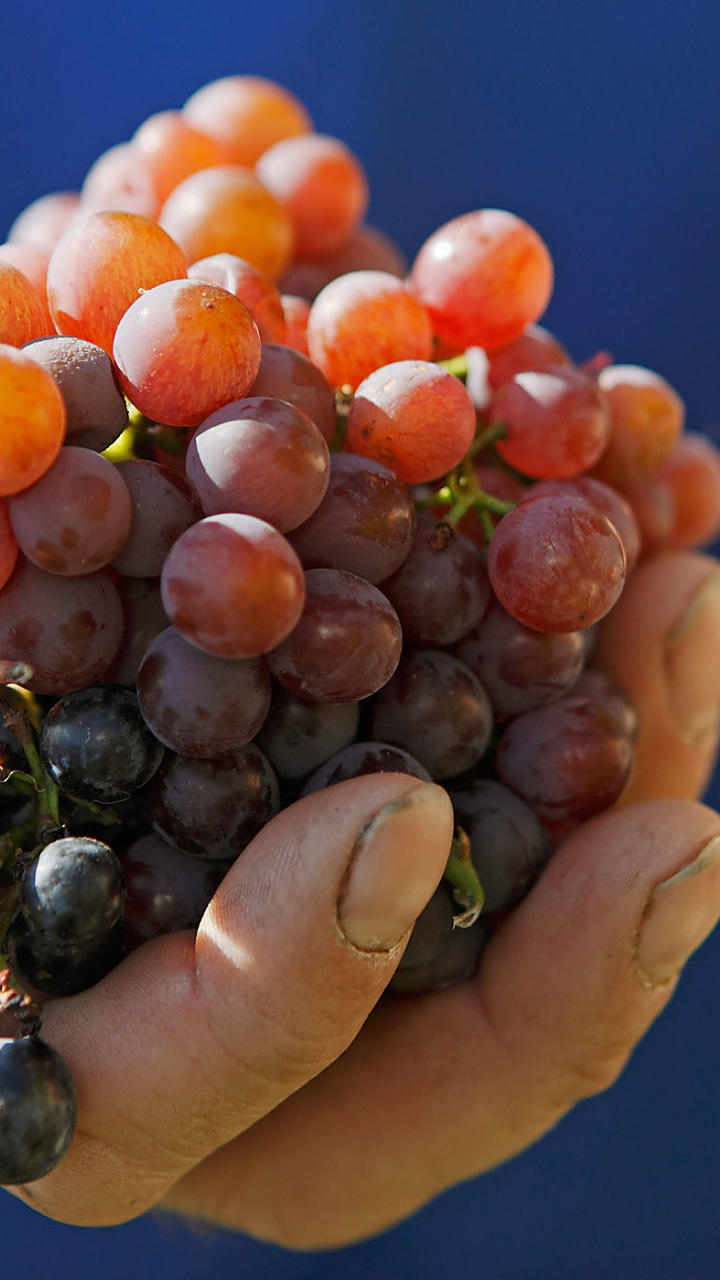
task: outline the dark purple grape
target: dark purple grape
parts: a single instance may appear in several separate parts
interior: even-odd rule
[[[203,758],[213,758],[241,747],[253,738],[264,722],[270,705],[270,677],[261,658],[235,659],[217,658],[189,645],[172,626],[163,631],[151,644],[144,656],[138,673],[137,694],[141,712],[155,737],[176,753]]]
[[[627,695],[606,672],[596,668],[589,668],[582,672],[572,689],[573,696],[585,698],[610,718],[620,731],[633,741],[637,735],[638,725],[638,713]]]
[[[358,703],[308,703],[276,685],[273,690],[270,711],[257,737],[258,744],[268,757],[278,775],[284,779],[299,780],[318,767],[331,756],[352,742],[357,732],[359,719]]]
[[[435,780],[458,776],[476,765],[489,745],[493,724],[492,708],[483,687],[472,672],[454,656],[437,650],[416,650],[403,658],[395,675],[374,699],[372,710],[372,736],[377,740],[401,746],[425,765]]]
[[[422,513],[416,527],[410,552],[399,569],[382,586],[399,616],[405,642],[421,646],[443,646],[455,643],[480,621],[488,604],[490,589],[483,554],[468,538],[435,521],[429,513]]]
[[[146,649],[159,634],[167,628],[169,621],[162,605],[159,582],[155,579],[123,578],[118,585],[124,616],[124,624],[121,642],[115,658],[107,674],[107,678],[110,682],[131,687],[136,685],[139,667]]]
[[[26,922],[32,934],[41,934],[44,940],[58,946],[86,945],[107,937],[122,913],[126,889],[122,868],[112,849],[101,841],[75,836],[56,839],[45,846],[24,873],[21,885],[21,907]]]
[[[8,932],[7,943],[12,960],[12,967],[24,985],[44,994],[56,997],[75,995],[97,984],[119,964],[125,953],[124,937],[122,927],[118,926],[106,937],[76,945],[56,944],[53,939],[32,931],[22,916],[18,916]]]
[[[72,336],[60,335],[34,341],[23,347],[24,353],[45,368],[59,388],[67,410],[67,443],[102,452],[126,429],[128,422],[126,403],[115,378],[114,367],[106,351],[96,345]]]
[[[528,804],[502,784],[492,780],[476,779],[449,789],[457,820],[470,840],[472,861],[484,891],[484,910],[490,912],[509,907],[521,900],[529,890],[553,852],[552,843],[541,822]]]
[[[77,1100],[72,1078],[61,1055],[41,1038],[24,1036],[16,1039],[0,1039],[0,1184],[13,1185],[32,1182],[46,1175],[59,1164],[71,1143],[77,1121]]]
[[[289,347],[272,343],[262,343],[259,372],[249,394],[253,396],[273,397],[287,402],[303,412],[311,419],[320,431],[329,446],[335,434],[337,419],[333,389],[320,369],[306,356]]]
[[[489,932],[489,925],[482,917],[469,928],[453,928],[453,919],[458,910],[453,905],[452,893],[446,884],[442,882],[416,921],[406,948],[389,986],[388,991],[398,994],[416,994],[445,989],[468,980],[475,975]]]
[[[118,650],[122,636],[123,614],[119,595],[109,576],[103,570],[80,577],[66,578],[45,572],[22,559],[0,593],[0,654],[6,659],[27,662],[34,672],[28,686],[34,693],[60,695],[80,689],[105,676]]]
[[[130,459],[116,464],[116,470],[126,486],[130,498],[131,514],[129,530],[121,548],[111,562],[122,574],[135,578],[148,578],[159,577],[166,557],[176,539],[202,515],[188,483],[183,476],[156,462],[139,459]]]
[[[207,863],[173,848],[153,833],[134,842],[120,859],[128,883],[124,914],[126,946],[131,950],[158,935],[197,927],[225,871],[224,864]]]
[[[279,790],[277,780],[268,760],[253,743],[235,752],[212,760],[202,760],[169,754],[152,785],[152,817],[154,827],[163,838],[180,850],[207,860],[228,862],[236,857],[279,809]]]
[[[332,568],[345,570],[376,585],[398,570],[410,551],[414,524],[413,505],[406,488],[389,469],[374,460],[347,453],[334,453],[330,461],[330,477],[327,492],[314,514],[292,533],[290,540],[306,568]]]
[[[46,768],[60,789],[80,798],[108,804],[124,799],[147,783],[159,767],[165,750],[148,728],[140,712],[135,693],[119,685],[95,685],[70,694],[56,703],[46,717],[40,739],[40,751]]]
[[[432,779],[427,769],[408,752],[398,747],[381,742],[356,742],[339,751],[323,764],[308,780],[303,789],[302,795],[307,795],[354,777],[381,772],[404,773],[431,783]]]
[[[286,640],[268,655],[270,670],[277,681],[296,696],[312,701],[353,702],[369,696],[384,685],[397,666],[402,646],[401,628],[394,609],[378,589],[362,579],[340,570],[318,568],[305,574],[306,603],[299,621]]]
[[[553,701],[568,691],[578,678],[585,660],[584,632],[546,633],[530,630],[515,619],[494,599],[482,621],[462,639],[454,653],[474,672],[485,688],[498,718],[506,719]]]
[[[632,743],[618,723],[587,699],[570,694],[548,706],[528,712],[512,721],[503,734],[497,752],[497,772],[502,781],[525,799],[543,821],[554,823],[584,820],[606,809],[618,799],[629,776],[633,755]]]
[[[210,415],[195,432],[188,448],[186,460],[187,474],[206,515],[239,512],[264,520],[283,533],[296,528],[311,516],[321,502],[328,485],[330,463],[327,445],[320,431],[306,414],[283,400],[267,397],[253,397],[231,402]]]

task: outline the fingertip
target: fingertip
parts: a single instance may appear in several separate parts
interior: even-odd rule
[[[695,552],[666,551],[641,564],[631,577],[620,600],[601,627],[595,661],[619,683],[633,701],[639,717],[633,774],[623,797],[623,804],[667,795],[693,799],[703,792],[714,763],[720,711],[720,663],[716,662],[720,641],[720,568],[715,560]]]

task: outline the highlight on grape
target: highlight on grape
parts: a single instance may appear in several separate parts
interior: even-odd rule
[[[637,717],[626,695],[593,662],[595,627],[614,607],[638,561],[662,547],[702,547],[720,531],[720,454],[708,440],[684,430],[683,401],[658,373],[599,354],[579,362],[539,323],[553,288],[553,260],[540,234],[513,211],[483,209],[462,213],[431,234],[409,266],[390,238],[364,221],[370,187],[361,161],[341,140],[316,132],[305,107],[277,83],[237,74],[198,88],[182,109],[160,112],[95,161],[79,192],[51,192],[20,212],[0,249],[0,1111],[0,1183],[32,1182],[58,1165],[72,1140],[77,1106],[68,1068],[41,1036],[41,1003],[88,989],[149,939],[196,926],[228,868],[280,807],[359,775],[388,770],[444,783],[458,820],[445,879],[416,925],[390,987],[389,999],[458,984],[473,975],[493,929],[523,899],[568,831],[618,801],[631,770]]]

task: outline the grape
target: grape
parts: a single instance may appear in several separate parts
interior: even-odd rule
[[[357,228],[340,248],[333,253],[307,261],[295,260],[281,277],[280,286],[283,291],[311,301],[332,280],[348,273],[363,270],[373,270],[391,274],[403,279],[407,273],[407,263],[400,249],[382,232],[369,224]]]
[[[204,518],[180,536],[166,559],[161,578],[162,603],[170,620],[185,639],[219,658],[251,658],[278,646],[298,623],[304,603],[305,587],[301,564],[289,543],[272,526],[251,516],[231,513]]]
[[[128,533],[119,552],[113,557],[112,564],[124,575],[143,578],[159,576],[166,557],[175,541],[200,515],[191,490],[184,478],[158,463],[146,460],[129,459],[116,464],[115,470],[127,489],[130,500],[131,520]]]
[[[138,701],[143,716],[156,738],[174,751],[183,755],[210,758],[235,750],[251,740],[263,724],[270,706],[270,679],[262,662],[256,658],[231,660],[214,657],[186,643],[174,628],[168,628],[152,642],[141,661],[137,682]]]
[[[427,782],[433,781],[427,769],[408,752],[398,747],[381,742],[355,742],[340,750],[319,767],[306,782],[302,794],[308,795],[351,778],[383,772],[408,774]]]
[[[109,936],[91,940],[77,945],[57,944],[54,939],[31,931],[22,916],[18,916],[8,932],[7,941],[13,968],[25,986],[49,996],[70,996],[86,990],[98,983],[119,964],[125,953],[121,926],[116,927]]]
[[[323,289],[312,305],[308,319],[307,336],[309,355],[333,385],[348,385],[354,388],[380,366],[402,360],[429,361],[432,351],[432,332],[429,318],[425,310],[402,282],[387,272],[366,270],[353,272],[334,280]]]
[[[688,432],[680,437],[669,456],[657,474],[656,480],[669,488],[674,504],[674,517],[672,529],[668,539],[668,546],[686,548],[699,547],[714,540],[720,532],[720,453],[711,441],[700,435]]]
[[[8,505],[11,522],[19,547],[34,564],[50,573],[66,576],[85,575],[101,568],[114,558],[125,541],[130,528],[132,510],[129,492],[116,468],[103,456],[89,449],[66,445],[47,472],[31,487],[9,499]]]
[[[152,817],[154,827],[163,838],[180,850],[206,860],[227,862],[236,858],[279,809],[279,791],[276,777],[267,759],[253,743],[232,753],[210,760],[193,759],[178,755],[168,755],[152,786]]]
[[[544,242],[529,225],[511,213],[495,209],[484,209],[456,218],[437,229],[422,246],[412,266],[409,279],[413,291],[429,312],[435,333],[458,350],[474,345],[490,349],[507,345],[541,315],[549,301],[553,282],[552,262]]]
[[[286,329],[285,316],[280,294],[271,280],[250,263],[230,253],[218,253],[193,263],[188,269],[189,278],[220,286],[238,298],[247,307],[256,323],[263,342],[284,343]]]
[[[128,424],[127,409],[109,356],[102,348],[78,338],[65,335],[58,335],[30,343],[25,349],[25,354],[47,371],[60,390],[67,414],[67,443],[101,452],[122,434]]]
[[[6,261],[0,260],[0,343],[16,347],[52,331],[47,329],[41,301],[29,279],[16,267]]]
[[[149,166],[144,157],[132,144],[125,142],[113,146],[101,154],[94,162],[84,178],[81,189],[81,212],[86,214],[104,211],[123,211],[155,221],[159,212],[160,202],[156,193]]]
[[[326,443],[317,427],[302,411],[282,400],[266,397],[252,397],[227,404],[206,419],[192,438],[186,457],[187,475],[197,494],[204,511],[209,515],[232,511],[245,513],[266,521],[282,532],[292,530],[310,517],[323,499],[328,484],[330,461]]]
[[[105,571],[74,578],[65,578],[44,572],[27,561],[21,561],[0,594],[0,653],[4,658],[28,663],[34,672],[27,686],[36,693],[60,695],[81,689],[106,675],[118,649],[122,635],[123,613],[118,591]]]
[[[124,619],[121,643],[106,678],[113,683],[131,686],[136,684],[139,667],[145,652],[151,643],[168,625],[168,620],[163,608],[158,580],[124,578],[119,582],[118,589],[122,604]]]
[[[281,301],[285,324],[285,334],[284,341],[286,345],[307,356],[308,352],[307,341],[307,326],[310,308],[310,303],[302,297],[288,294],[281,294]]]
[[[398,615],[406,643],[423,646],[447,646],[459,640],[481,620],[488,603],[490,592],[484,558],[476,546],[461,534],[453,532],[448,526],[438,525],[430,514],[424,512],[418,521],[411,550],[401,566],[382,586]]]
[[[675,497],[666,483],[656,474],[622,485],[621,493],[623,498],[631,508],[640,533],[641,549],[640,554],[646,556],[668,545],[672,534],[676,516]]]
[[[278,685],[273,690],[270,711],[257,737],[258,744],[269,759],[277,774],[283,779],[296,780],[303,778],[353,741],[357,732],[359,720],[359,708],[357,703],[310,703],[296,697]]]
[[[283,139],[265,151],[256,164],[257,177],[288,211],[294,228],[295,252],[298,257],[313,258],[333,253],[342,247],[361,221],[366,211],[369,197],[367,178],[360,162],[345,144],[336,138],[314,133],[307,133],[295,137]]]
[[[122,315],[141,293],[163,282],[186,277],[186,262],[181,250],[165,231],[147,218],[127,212],[107,211],[91,214],[73,223],[58,242],[49,262],[47,277],[48,302],[58,331],[90,341],[111,353],[115,331]]]
[[[455,657],[447,653],[433,650],[416,650],[403,657],[395,675],[374,699],[372,707],[372,737],[377,740],[401,746],[424,764],[434,779],[454,777],[474,767],[481,759],[489,745],[493,724],[492,710],[486,693],[475,675]]]
[[[489,933],[488,923],[482,918],[469,928],[453,928],[454,914],[452,896],[447,885],[441,884],[417,919],[402,957],[387,990],[396,994],[417,994],[445,989],[468,980],[474,976]]]
[[[21,907],[26,922],[32,934],[40,934],[57,946],[90,944],[108,936],[122,914],[126,888],[124,876],[119,861],[109,846],[96,840],[71,836],[55,840],[46,845],[24,873],[21,885]]]
[[[71,191],[49,193],[35,200],[23,209],[11,225],[7,238],[9,242],[32,241],[45,241],[56,243],[77,213],[80,198],[79,193]]]
[[[254,76],[236,75],[215,80],[198,89],[186,102],[182,112],[190,122],[216,139],[226,152],[227,158],[238,164],[252,166],[267,149],[279,140],[311,131],[312,123],[302,103],[285,88],[269,80]]]
[[[535,477],[564,478],[577,475],[598,461],[609,440],[610,424],[604,397],[596,382],[571,367],[560,366],[518,373],[495,393],[490,409],[491,420],[503,424],[506,433],[496,444],[502,458],[518,470]]]
[[[296,696],[312,701],[355,702],[377,691],[390,678],[399,660],[401,648],[401,629],[396,613],[384,595],[375,587],[352,574],[336,569],[315,569],[306,573],[306,602],[301,618],[286,640],[268,655],[268,662],[274,678]]]
[[[193,280],[173,280],[149,289],[126,310],[117,327],[112,353],[124,391],[135,406],[149,417],[171,426],[195,426],[221,406],[244,395],[251,386],[259,366],[261,344],[257,327],[245,305],[224,289]]]
[[[508,613],[498,601],[493,601],[481,622],[462,639],[455,651],[457,655],[479,679],[490,698],[496,717],[503,720],[552,701],[569,691],[579,676],[585,661],[584,632],[545,633],[525,627]]]
[[[488,558],[488,571],[492,587],[503,606],[523,625],[539,631],[564,632],[591,626],[608,612],[622,591],[626,572],[626,557],[618,534],[607,518],[581,498],[554,494],[530,499],[521,503],[500,521],[491,540]]]
[[[0,245],[0,262],[8,263],[18,269],[25,276],[32,286],[39,301],[43,318],[42,333],[55,335],[55,327],[50,314],[47,302],[46,284],[47,266],[54,246],[51,242],[15,241]]]
[[[537,325],[531,325],[511,342],[490,352],[488,358],[487,380],[491,391],[496,391],[514,378],[516,374],[526,371],[545,371],[562,366],[572,367],[572,362],[566,350],[556,338],[545,329]]]
[[[414,523],[413,505],[405,487],[390,470],[374,460],[343,453],[337,453],[330,456],[330,474],[327,492],[314,514],[294,531],[290,540],[306,568],[332,568],[345,570],[377,585],[396,571],[406,558],[411,548]]]
[[[152,115],[139,126],[132,138],[133,151],[142,158],[144,170],[148,175],[156,201],[157,210],[176,186],[189,175],[203,168],[224,163],[226,156],[225,148],[207,133],[197,128],[179,111],[167,110]]]
[[[435,480],[457,465],[463,458],[473,439],[476,422],[475,410],[463,385],[457,378],[431,362],[403,360],[374,369],[357,387],[348,418],[347,446],[350,451],[373,458],[392,468],[404,483],[411,484]]]
[[[487,779],[476,779],[450,789],[457,821],[470,839],[472,862],[484,891],[484,910],[490,912],[511,907],[525,896],[549,859],[553,851],[550,839],[537,816],[525,801],[501,783]]]
[[[7,502],[0,497],[0,590],[10,578],[16,563],[18,554],[18,547],[10,520]]]
[[[172,192],[163,206],[159,218],[160,224],[182,249],[190,263],[220,253],[231,253],[246,260],[273,280],[280,275],[290,260],[293,246],[293,230],[289,216],[283,207],[260,182],[251,170],[238,165],[221,165],[200,170],[183,180]]]
[[[640,530],[630,505],[617,490],[590,476],[581,475],[569,480],[544,480],[528,488],[521,497],[530,498],[552,494],[576,496],[584,499],[611,522],[619,536],[625,551],[628,575],[634,567],[639,557],[641,546]]]
[[[322,371],[306,356],[286,346],[269,343],[262,343],[260,366],[251,390],[252,397],[271,397],[289,402],[308,416],[318,428],[328,444],[332,442],[336,432],[337,420],[333,390]]]
[[[80,798],[107,804],[127,798],[147,783],[160,766],[164,753],[162,746],[147,727],[140,712],[135,694],[122,686],[97,685],[74,691],[54,704],[46,716],[40,738],[40,752],[47,771],[60,789]]]
[[[77,1116],[77,1102],[73,1082],[64,1061],[55,1049],[39,1038],[23,1036],[16,1039],[0,1039],[0,1184],[11,1185],[32,1182],[50,1173],[63,1158],[73,1137]]]
[[[127,883],[127,894],[124,913],[126,944],[130,950],[155,937],[197,926],[214,894],[224,871],[224,864],[205,863],[170,846],[153,833],[133,842],[120,859]]]
[[[583,698],[601,710],[617,729],[631,741],[636,738],[638,726],[638,714],[627,695],[606,672],[595,668],[588,668],[582,673],[572,689],[572,696]]]
[[[607,808],[618,799],[628,778],[632,763],[632,744],[615,717],[605,715],[600,707],[572,693],[548,706],[528,712],[512,721],[503,734],[497,751],[497,771],[501,781],[522,797],[542,820],[552,822],[583,821]]]
[[[624,484],[647,476],[668,457],[682,429],[684,418],[684,404],[670,385],[656,373],[638,366],[624,365],[611,365],[600,372],[597,383],[606,396],[609,407],[611,432],[609,445],[596,467],[597,477],[609,484]]]

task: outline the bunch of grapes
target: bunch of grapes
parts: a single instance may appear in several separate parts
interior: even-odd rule
[[[0,1184],[32,1180],[54,1168],[71,1141],[77,1105],[68,1069],[39,1035],[42,1002],[87,989],[144,942],[166,932],[195,928],[228,867],[281,807],[343,780],[383,770],[446,784],[458,819],[444,881],[419,920],[391,985],[398,994],[442,988],[472,975],[489,935],[529,890],[565,833],[618,800],[632,768],[635,713],[623,691],[592,665],[594,626],[612,609],[639,558],[658,548],[699,546],[720,526],[720,459],[709,441],[683,432],[683,405],[658,374],[600,355],[578,366],[553,336],[537,326],[552,289],[552,260],[539,234],[511,212],[484,209],[456,218],[429,236],[409,270],[391,241],[363,222],[369,193],[362,165],[340,140],[315,133],[303,106],[274,83],[238,75],[206,85],[181,110],[157,114],[93,165],[80,192],[47,195],[20,214],[0,252],[0,769]]]

